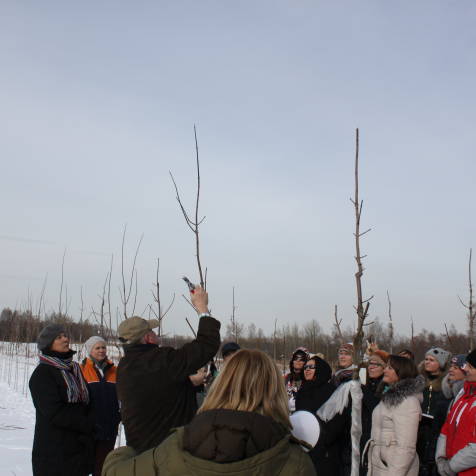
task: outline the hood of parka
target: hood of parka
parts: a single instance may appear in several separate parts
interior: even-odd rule
[[[386,406],[390,407],[399,405],[405,399],[411,396],[420,394],[420,398],[422,398],[421,394],[425,385],[424,380],[420,375],[415,378],[410,378],[401,380],[390,386],[384,389],[381,399]]]
[[[194,417],[191,423],[184,428],[183,441],[183,449],[198,458],[219,463],[229,463],[244,460],[272,448],[289,433],[283,426],[271,418],[255,413],[220,409],[207,411]]]

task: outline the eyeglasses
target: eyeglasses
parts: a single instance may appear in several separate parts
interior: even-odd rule
[[[305,360],[304,358],[298,357],[296,358],[294,358],[293,361],[296,362],[304,362]]]
[[[383,364],[376,362],[371,362],[373,361],[369,362],[368,366],[371,367],[371,366],[376,367],[383,367]]]
[[[312,369],[310,370],[315,370],[317,368],[316,365],[306,365],[302,368],[305,370]]]

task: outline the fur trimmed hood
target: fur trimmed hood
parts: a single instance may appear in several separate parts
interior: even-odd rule
[[[393,407],[399,405],[405,399],[410,396],[416,395],[420,394],[420,399],[422,399],[422,392],[425,386],[424,380],[420,375],[415,378],[404,379],[389,387],[387,391],[384,391],[381,399],[384,404],[389,407]]]
[[[456,397],[456,396],[463,387],[464,385],[464,380],[461,380],[450,383],[449,379],[449,375],[448,374],[443,378],[442,383],[442,389],[444,396],[448,399],[452,399]]]

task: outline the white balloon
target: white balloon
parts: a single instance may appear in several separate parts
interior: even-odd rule
[[[292,414],[290,418],[293,428],[291,432],[296,439],[303,441],[314,447],[318,443],[320,432],[320,428],[318,420],[311,412],[301,410]],[[309,448],[302,446],[305,451],[309,451]]]

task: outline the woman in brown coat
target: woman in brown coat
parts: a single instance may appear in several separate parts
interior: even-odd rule
[[[381,401],[374,410],[372,416],[372,427],[368,458],[369,464],[368,476],[418,476],[419,462],[416,450],[418,427],[421,416],[421,406],[423,383],[417,376],[417,370],[413,362],[403,357],[391,355],[384,371],[383,383],[384,387]]]

